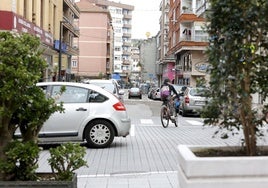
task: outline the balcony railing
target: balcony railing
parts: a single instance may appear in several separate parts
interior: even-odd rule
[[[181,36],[180,39],[180,41],[186,41],[201,42],[208,42],[208,36],[197,36],[193,37],[187,36]]]
[[[206,0],[205,0],[203,4],[199,4],[201,5],[197,7],[196,14],[198,17],[202,15],[207,11],[210,6],[210,3]]]

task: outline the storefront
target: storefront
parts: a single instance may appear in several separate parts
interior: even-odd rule
[[[37,26],[31,22],[28,21],[21,16],[9,11],[0,11],[0,18],[6,18],[4,19],[0,19],[0,30],[3,31],[11,31],[17,33],[27,33],[31,34],[40,38],[42,44],[41,49],[43,52],[44,59],[45,59],[48,65],[48,69],[44,72],[44,81],[51,81],[53,76],[52,74],[53,70],[52,57],[58,52],[53,49],[53,38],[52,34]]]

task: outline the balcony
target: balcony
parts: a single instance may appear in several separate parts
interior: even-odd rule
[[[80,15],[79,9],[76,5],[74,1],[70,0],[64,0],[64,6],[65,6],[69,7],[74,14],[75,18],[79,18],[79,14]]]
[[[132,19],[132,15],[130,14],[124,14],[123,17],[123,19]]]
[[[130,56],[131,54],[131,52],[124,50],[123,53],[123,55]]]
[[[129,33],[123,33],[123,37],[125,37],[130,38],[131,36],[131,34]]]
[[[69,18],[63,17],[64,21],[62,23],[63,26],[68,30],[73,33],[74,37],[79,37],[80,34],[79,29],[79,28],[74,26],[68,19]]]
[[[130,65],[131,64],[129,60],[123,60],[123,65]]]
[[[131,28],[131,24],[123,24],[123,27],[126,28],[132,29]]]
[[[123,46],[126,46],[130,47],[131,46],[131,42],[129,41],[124,41],[123,44]]]
[[[67,54],[74,56],[80,55],[79,54],[79,48],[75,47],[77,46],[70,47],[72,46],[67,46]]]
[[[210,3],[206,0],[202,0],[205,1],[201,3],[197,6],[196,15],[199,17],[203,17],[206,11],[209,9],[210,5]]]

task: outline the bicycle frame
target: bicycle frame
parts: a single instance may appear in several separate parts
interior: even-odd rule
[[[165,128],[167,128],[169,123],[169,119],[172,123],[174,123],[177,128],[177,125],[176,118],[174,119],[171,118],[172,115],[171,112],[176,113],[175,110],[174,101],[174,97],[171,97],[167,100],[163,101],[163,103],[161,109],[161,114],[160,112],[162,126]],[[172,108],[174,109],[171,109]]]

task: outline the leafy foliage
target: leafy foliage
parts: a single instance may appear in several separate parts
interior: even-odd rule
[[[29,34],[17,34],[6,32],[0,32],[0,162],[0,180],[12,180],[16,175],[16,179],[27,180],[32,180],[34,177],[32,173],[36,168],[36,162],[38,158],[37,136],[44,122],[56,111],[62,111],[62,105],[56,105],[53,99],[47,98],[41,88],[37,87],[36,84],[41,78],[47,66],[40,49],[40,39]],[[16,129],[20,129],[22,136],[21,142],[17,141],[13,142],[13,139]],[[7,164],[6,166],[2,164]]]
[[[256,112],[253,110],[251,94],[258,93],[265,99],[268,93],[268,86],[267,82],[268,78],[268,39],[267,35],[268,31],[268,20],[266,15],[268,10],[268,4],[267,0],[245,0],[241,1],[235,0],[210,0],[211,8],[208,15],[208,23],[207,30],[210,36],[210,43],[207,52],[209,62],[211,65],[210,73],[211,77],[210,82],[210,90],[207,96],[212,99],[202,115],[206,118],[205,123],[219,125],[221,130],[225,130],[222,135],[223,138],[227,138],[230,131],[233,135],[238,130],[243,129],[247,155],[256,155],[256,136],[261,135],[259,127],[263,126],[263,118],[257,118]],[[268,106],[264,106],[263,112],[268,112]]]
[[[54,148],[50,148],[49,152],[50,150],[51,157],[48,161],[54,174],[56,179],[59,180],[71,180],[73,176],[74,171],[78,169],[83,166],[87,166],[87,162],[83,159],[86,153],[86,151],[85,147],[80,146],[79,144],[66,143]]]
[[[22,143],[24,142],[15,141],[11,142],[7,148],[6,147],[5,153],[7,157],[7,160],[3,161],[4,160],[0,160],[0,169],[4,172],[8,172],[9,176],[10,177],[6,177],[6,179],[11,180],[37,180],[36,172],[35,171],[37,168],[37,161],[39,154],[40,149],[39,148],[34,142],[28,142]]]

